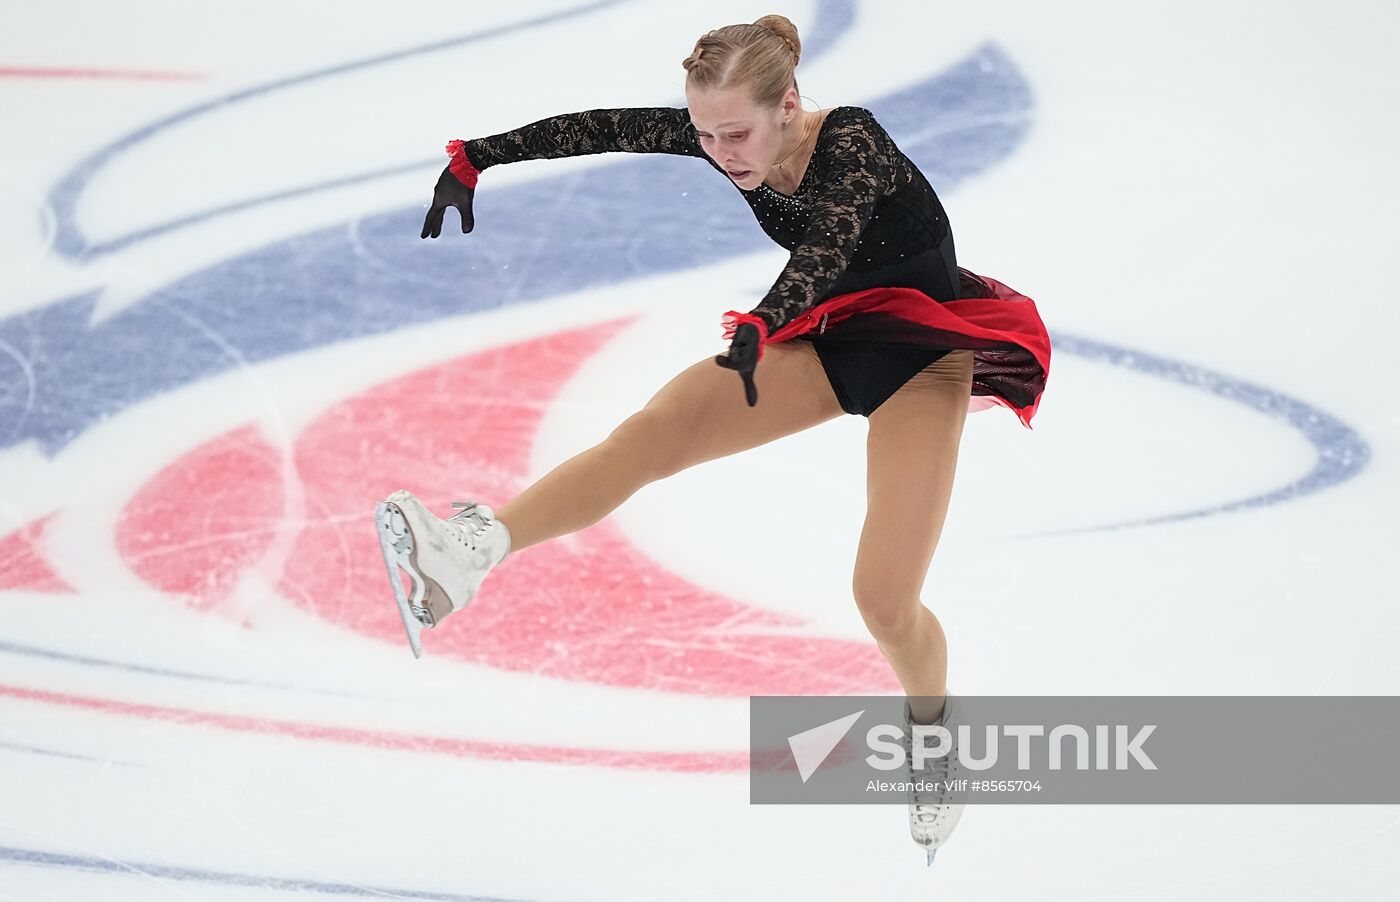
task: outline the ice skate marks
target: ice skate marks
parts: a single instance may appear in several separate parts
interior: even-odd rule
[[[385,592],[386,571],[403,582],[406,605],[417,594],[398,570],[397,537],[371,536],[367,515],[401,487],[431,507],[444,506],[467,485],[485,499],[508,498],[527,484],[535,438],[560,389],[628,322],[624,320],[557,333],[476,352],[383,382],[340,400],[303,426],[290,445],[278,447],[254,429],[241,428],[192,450],[136,490],[120,518],[132,531],[119,550],[143,581],[212,616],[243,616],[226,602],[231,588],[249,568],[263,568],[262,577],[279,590],[257,603],[266,612],[288,603],[326,622],[328,638],[340,629],[397,644],[412,626]],[[768,692],[809,695],[897,689],[880,654],[868,641],[811,634],[810,625],[747,599],[729,598],[669,572],[607,519],[566,542],[531,550],[531,566],[494,570],[473,596],[470,616],[434,637],[434,654],[472,664],[584,683],[723,697]],[[467,369],[499,374],[499,389],[487,397],[453,388]],[[218,579],[191,581],[188,561],[193,553]],[[214,507],[171,503],[191,492],[222,500]],[[433,583],[426,581],[428,608],[436,608]],[[289,480],[303,491],[292,497],[283,490]],[[264,554],[277,544],[285,548],[274,560]]]

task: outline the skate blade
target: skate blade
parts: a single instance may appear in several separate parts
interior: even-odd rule
[[[386,502],[379,502],[375,509],[376,527],[393,594],[415,659],[422,657],[421,633],[425,626],[414,613],[399,576],[400,566],[409,574],[414,588],[415,600],[422,601],[427,589],[407,564],[412,550],[413,539],[407,528],[403,515],[397,506]]]
[[[927,866],[933,866],[934,861],[937,850],[936,848],[929,848],[927,851]]]

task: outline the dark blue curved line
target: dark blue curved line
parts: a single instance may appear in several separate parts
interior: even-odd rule
[[[0,846],[0,861],[21,865],[127,876],[144,876],[167,880],[185,881],[229,886],[376,898],[394,898],[448,902],[522,902],[519,898],[434,893],[277,877],[208,870],[116,860],[92,856],[80,856]]]
[[[946,77],[919,84],[873,104],[890,132],[907,134],[906,151],[934,182],[953,186],[994,157],[1008,155],[1029,127],[1030,94],[1023,80],[1004,80],[994,92],[978,91],[978,68],[983,74],[1015,69],[990,45],[974,55],[978,67],[968,74],[959,68]],[[1290,419],[1318,448],[1321,464],[1302,479],[1261,496],[1202,509],[1089,529],[1103,529],[1170,521],[1287,500],[1349,478],[1365,466],[1370,451],[1354,432],[1327,415],[1291,399],[1216,375],[1217,393],[1247,402],[1252,398],[1267,406],[1285,402],[1294,412]],[[482,309],[580,287],[580,281],[566,261],[554,261],[555,265],[537,272],[532,281],[506,275],[507,263],[494,276],[496,297],[485,291],[478,302],[466,306]],[[551,202],[561,193],[572,197],[572,181],[567,178],[510,192],[509,205],[531,224],[524,237],[538,236],[543,213],[552,212]],[[845,0],[829,0],[821,5],[819,24],[809,45],[827,49],[854,19],[854,7]],[[490,266],[496,244],[511,247],[511,263],[530,263],[518,255],[521,248],[531,247],[504,222],[496,243],[481,235],[472,246],[479,261]],[[649,265],[633,268],[648,272],[693,264],[694,248],[668,245],[664,241],[649,249]],[[721,219],[728,228],[705,238],[710,254],[742,251],[725,243],[729,238],[744,238],[741,224],[724,209]],[[1084,352],[1112,362],[1126,358],[1146,360],[1147,355],[1137,355],[1094,342],[1069,338],[1063,350],[1072,352],[1076,343]],[[419,304],[412,312],[396,308],[388,321],[408,322],[446,314],[437,305]],[[76,323],[85,322],[88,299],[77,299],[54,307],[54,319],[74,318]],[[363,225],[371,229],[392,220],[392,233],[403,231],[402,215],[374,216]],[[270,346],[244,349],[247,359],[255,361],[290,349],[276,348]],[[612,172],[657,171],[665,164],[648,162],[644,167],[608,167]],[[1179,366],[1157,358],[1152,374],[1169,375]],[[306,259],[309,237],[297,241],[298,261]],[[244,262],[261,267],[277,262],[257,256]],[[442,267],[442,262],[424,260],[424,274]],[[954,116],[928,117],[929,108],[955,112]],[[319,343],[325,338],[307,335],[298,347]],[[475,275],[492,277],[473,262],[466,267]],[[411,249],[396,246],[391,238],[382,238],[384,246],[413,253]],[[931,123],[940,129],[930,141],[926,131]],[[647,183],[653,188],[664,183],[659,177]],[[115,334],[98,342],[98,348],[116,338]],[[624,265],[613,277],[630,274]],[[148,135],[163,126],[158,124],[144,130]],[[490,202],[486,202],[482,213],[490,213]],[[719,214],[704,210],[713,221]],[[624,243],[617,250],[632,250]],[[134,143],[140,132],[126,143]]]
[[[111,759],[104,759],[36,747],[7,743],[0,743],[0,750],[7,750],[52,757],[56,757],[102,764],[113,764],[126,767],[133,767],[138,766],[129,762],[119,761]]]
[[[0,336],[20,366],[0,358],[0,447],[35,438],[50,452],[73,440],[95,421],[168,389],[238,366],[251,366],[286,354],[447,317],[493,309],[598,285],[686,269],[754,251],[756,240],[767,240],[729,179],[692,172],[695,159],[633,154],[627,162],[525,183],[477,198],[478,234],[454,252],[420,240],[422,208],[413,206],[363,216],[352,223],[318,229],[227,259],[169,284],[97,323],[91,319],[99,291],[77,295],[0,321]],[[1006,55],[989,43],[946,70],[868,104],[894,134],[914,133],[901,149],[943,190],[951,190],[972,174],[1010,155],[1028,126],[1030,97],[1023,77]],[[579,222],[613,222],[621,215],[637,221],[633,230],[579,229]]]
[[[1205,391],[1284,421],[1304,436],[1317,451],[1317,461],[1307,473],[1282,487],[1234,501],[1168,514],[1084,527],[1013,534],[1009,538],[1041,538],[1163,524],[1260,507],[1294,499],[1346,481],[1364,469],[1371,457],[1370,447],[1360,434],[1337,418],[1288,395],[1202,367],[1083,338],[1053,334],[1052,343],[1056,353],[1071,353]]]
[[[342,697],[363,697],[358,694],[335,690],[296,686],[253,680],[223,677],[193,672],[174,670],[86,656],[18,644],[0,640],[0,654],[5,653],[114,669],[125,671],[226,685],[240,685],[309,692]]]
[[[167,128],[216,109],[296,85],[421,54],[497,37],[595,11],[627,0],[602,0],[561,13],[554,13],[476,33],[338,65],[261,85],[208,101],[146,125],[91,154],[57,184],[48,198],[56,216],[55,250],[66,256],[83,258],[111,253],[160,235],[233,212],[399,174],[421,168],[442,168],[443,156],[419,162],[389,166],[362,173],[254,197],[160,223],[103,242],[91,243],[79,232],[73,214],[83,189],[109,160]],[[811,38],[806,42],[804,57],[820,56],[849,28],[855,17],[854,0],[824,0],[817,7]]]
[[[88,245],[85,252],[90,256],[111,253],[178,229],[236,212],[284,200],[371,181],[429,167],[442,167],[442,156],[428,160],[385,167],[358,174],[305,186],[262,195],[216,207],[210,208],[175,219],[153,225],[101,243]]]
[[[78,163],[50,192],[49,200],[58,223],[53,247],[61,254],[75,258],[83,258],[110,248],[111,243],[102,246],[90,245],[77,228],[75,210],[82,192],[90,181],[114,158],[163,130],[213,110],[290,87],[418,55],[489,39],[588,14],[630,0],[595,0],[577,7],[471,33],[363,59],[335,65],[263,84],[198,104],[143,126],[100,148]]]

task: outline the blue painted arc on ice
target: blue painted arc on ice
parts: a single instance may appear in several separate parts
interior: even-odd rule
[[[321,229],[222,262],[164,287],[97,324],[90,323],[96,293],[81,294],[0,322],[0,340],[14,350],[0,359],[0,448],[35,439],[49,455],[61,449],[94,423],[135,403],[197,380],[319,346],[476,311],[484,311],[581,289],[697,267],[753,252],[769,243],[730,182],[700,159],[660,155],[617,155],[626,161],[478,194],[478,229],[454,245],[420,240],[422,209],[417,206],[361,219],[351,241],[345,225]],[[1001,52],[988,44],[938,77],[868,104],[894,134],[918,125],[920,137],[900,145],[945,190],[1008,155],[1025,131],[1030,96],[1021,75]]]

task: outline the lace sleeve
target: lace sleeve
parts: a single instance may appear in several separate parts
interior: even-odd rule
[[[893,142],[869,114],[840,127],[830,158],[821,160],[816,198],[801,241],[768,293],[750,313],[763,320],[770,335],[820,301],[845,270],[878,199],[893,188],[895,160]]]
[[[465,141],[465,151],[478,170],[497,164],[536,159],[550,159],[611,152],[658,153],[704,156],[696,131],[689,118],[688,108],[640,107],[632,108],[598,109],[547,117],[513,130]]]

